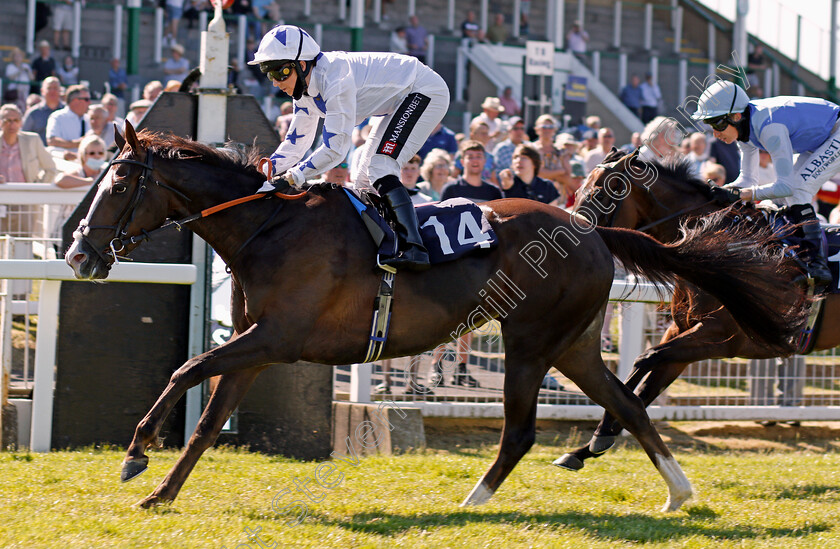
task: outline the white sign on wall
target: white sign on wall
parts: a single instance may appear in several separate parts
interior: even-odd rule
[[[546,41],[526,41],[525,73],[528,75],[539,75],[552,76],[554,69],[554,43]]]

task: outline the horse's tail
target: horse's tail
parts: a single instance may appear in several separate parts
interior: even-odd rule
[[[624,229],[597,227],[597,231],[613,254],[629,271],[647,278],[656,284],[671,283],[679,277],[710,293],[718,299],[747,334],[782,355],[794,352],[793,339],[805,325],[808,316],[807,297],[791,284],[794,268],[783,257],[779,247],[772,245],[774,235],[771,229],[746,222],[732,224],[725,210],[699,219],[693,228],[682,225],[682,239],[672,244],[663,244],[644,234]]]

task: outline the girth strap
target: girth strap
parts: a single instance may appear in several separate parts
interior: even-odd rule
[[[364,362],[371,362],[375,361],[380,357],[385,344],[387,340],[391,317],[391,309],[393,296],[395,277],[395,273],[389,272],[385,272],[380,283],[378,294],[374,302],[374,312],[367,351]]]

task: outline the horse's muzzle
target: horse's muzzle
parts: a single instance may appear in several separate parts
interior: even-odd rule
[[[77,279],[88,280],[99,280],[107,278],[110,268],[96,253],[86,250],[87,245],[81,238],[77,237],[65,255],[65,262],[72,268]]]

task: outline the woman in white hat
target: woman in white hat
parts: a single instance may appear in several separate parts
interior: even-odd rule
[[[741,156],[741,171],[737,179],[725,187],[716,188],[719,198],[730,203],[739,200],[754,201],[769,199],[779,206],[786,206],[785,214],[792,223],[800,224],[804,234],[803,249],[800,257],[806,262],[817,289],[823,289],[832,282],[826,259],[820,251],[821,233],[811,201],[822,185],[840,171],[840,106],[822,99],[793,96],[783,96],[751,100],[740,86],[732,82],[719,80],[708,87],[700,97],[693,119],[702,121],[712,127],[716,138],[728,144],[737,142]],[[775,182],[759,185],[759,153],[762,149],[770,154],[777,176]],[[806,281],[804,276],[795,282],[802,284]],[[793,153],[800,153],[794,165]]]
[[[183,57],[185,49],[182,45],[175,43],[171,45],[171,56],[163,64],[163,72],[170,79],[182,81],[186,78],[190,70],[189,61]]]
[[[351,147],[351,135],[354,127],[367,117],[383,117],[365,143],[360,162],[354,163],[351,179],[357,187],[373,187],[394,212],[398,231],[406,247],[397,256],[385,262],[397,268],[420,269],[429,268],[428,254],[422,244],[411,199],[399,179],[401,167],[414,156],[443,117],[449,105],[449,93],[446,83],[438,74],[415,58],[392,53],[322,52],[310,35],[296,25],[278,25],[263,37],[253,60],[249,64],[258,65],[276,87],[294,99],[294,115],[285,139],[270,158],[271,170],[291,184],[299,185],[325,172],[345,159]],[[320,118],[324,118],[323,143],[312,154],[304,158],[314,139]],[[272,185],[265,185],[261,192],[273,191]]]

